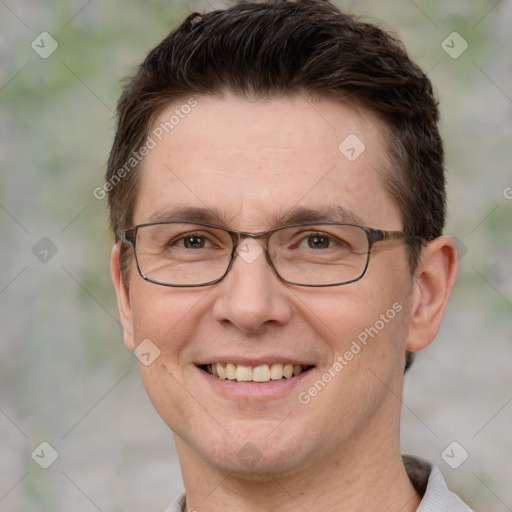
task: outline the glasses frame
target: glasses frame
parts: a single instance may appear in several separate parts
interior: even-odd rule
[[[283,282],[297,286],[312,287],[323,287],[340,286],[358,281],[364,277],[369,265],[371,251],[375,243],[390,240],[403,240],[417,237],[402,231],[390,231],[377,229],[353,223],[326,221],[288,224],[264,231],[253,233],[229,229],[223,226],[206,223],[175,220],[177,221],[160,221],[140,224],[120,231],[119,236],[121,243],[128,243],[132,246],[139,274],[144,280],[158,285],[171,287],[188,288],[207,286],[211,286],[223,280],[230,270],[236,255],[238,247],[242,241],[248,238],[256,239],[264,239],[265,243],[264,250],[267,261],[275,273]],[[307,226],[319,226],[321,225],[352,226],[362,229],[366,234],[368,242],[368,249],[364,268],[359,276],[351,280],[325,284],[307,284],[291,281],[282,277],[275,267],[268,249],[268,243],[270,236],[274,233],[287,228]],[[141,270],[137,256],[136,243],[137,231],[145,226],[162,225],[169,224],[185,224],[223,230],[231,236],[233,243],[233,249],[225,273],[217,279],[205,283],[193,284],[179,284],[163,282],[150,278]]]

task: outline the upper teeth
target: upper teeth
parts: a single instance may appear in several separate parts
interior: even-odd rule
[[[283,378],[289,378],[300,374],[303,370],[308,368],[307,366],[277,363],[269,365],[265,364],[253,367],[246,365],[236,365],[232,363],[215,363],[206,365],[206,371],[211,374],[221,379],[235,380],[239,382],[267,382],[271,380],[279,380]]]

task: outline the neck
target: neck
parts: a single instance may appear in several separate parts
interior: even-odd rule
[[[252,512],[268,510],[279,510],[283,512],[302,510],[313,512],[329,510],[348,512],[375,512],[388,509],[412,512],[416,510],[421,500],[411,483],[401,460],[398,434],[383,436],[373,429],[373,435],[367,436],[364,432],[331,455],[320,460],[302,463],[285,474],[264,474],[241,476],[214,468],[207,464],[187,445],[180,439],[176,438],[187,496],[187,510],[196,510],[202,512],[221,512],[237,511]],[[389,429],[380,429],[381,433]]]

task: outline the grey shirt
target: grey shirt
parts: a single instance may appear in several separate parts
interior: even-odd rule
[[[416,457],[405,455],[403,458],[404,465],[411,481],[416,490],[423,498],[416,512],[472,512],[472,510],[453,493],[448,489],[445,481],[439,469],[423,459]],[[183,492],[165,512],[187,512],[185,506],[185,495]]]

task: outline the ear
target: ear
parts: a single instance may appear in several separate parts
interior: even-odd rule
[[[412,352],[421,350],[430,344],[438,333],[441,321],[457,272],[457,248],[452,236],[441,236],[431,241],[422,251],[421,257],[414,275],[414,284],[410,327],[406,345],[406,349]]]
[[[118,243],[113,246],[111,253],[111,273],[117,297],[118,307],[123,330],[124,342],[128,349],[132,351],[136,348],[134,343],[133,326],[133,319],[130,299],[129,290],[125,284],[122,277],[120,263],[120,244]]]

